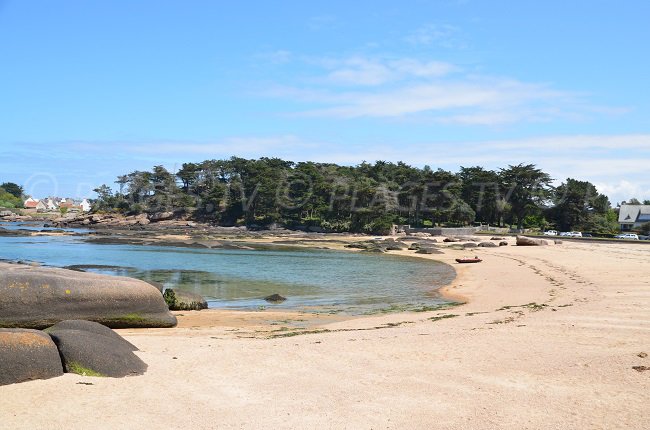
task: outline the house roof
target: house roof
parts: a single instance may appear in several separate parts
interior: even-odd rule
[[[619,217],[618,219],[619,223],[633,223],[650,219],[650,205],[621,205],[619,212]]]
[[[27,208],[36,208],[39,202],[38,200],[29,199],[24,202],[24,207]]]

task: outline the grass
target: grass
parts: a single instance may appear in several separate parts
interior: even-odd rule
[[[89,368],[83,366],[77,362],[71,362],[66,364],[69,372],[69,373],[73,373],[78,374],[83,376],[100,377],[104,377],[104,375]]]

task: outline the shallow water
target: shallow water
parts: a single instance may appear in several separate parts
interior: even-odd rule
[[[414,309],[449,303],[437,295],[437,288],[451,282],[455,275],[454,268],[444,264],[416,258],[326,250],[288,249],[238,250],[204,249],[136,245],[112,245],[87,243],[80,237],[60,236],[42,237],[0,237],[0,259],[34,261],[47,265],[61,267],[72,265],[100,265],[105,267],[85,269],[92,272],[135,277],[144,280],[161,282],[167,288],[178,288],[196,292],[205,297],[211,308],[249,309],[268,308],[291,309],[358,314],[371,313],[389,309]],[[277,292],[288,299],[277,305],[267,303],[263,297]]]

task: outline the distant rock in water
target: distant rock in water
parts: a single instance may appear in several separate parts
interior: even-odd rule
[[[281,303],[285,301],[287,299],[286,298],[276,293],[263,298],[265,299],[264,300],[271,303]]]
[[[45,328],[64,320],[73,319],[95,321],[112,328],[143,327],[172,327],[176,325],[176,319],[169,311],[159,291],[153,286],[143,281],[124,277],[94,274],[54,268],[34,267],[16,264],[0,263],[0,327]]]
[[[56,345],[47,334],[37,330],[19,329],[6,329],[0,328],[0,386],[32,380],[41,379],[47,379],[63,375],[63,369]]]
[[[163,296],[166,303],[170,310],[198,310],[207,309],[208,305],[205,299],[200,295],[192,292],[169,288],[164,291]]]

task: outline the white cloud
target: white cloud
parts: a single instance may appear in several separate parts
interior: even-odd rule
[[[291,100],[305,104],[302,110],[293,113],[298,116],[327,117],[346,119],[367,117],[378,118],[417,116],[430,121],[448,124],[490,126],[526,122],[537,123],[557,120],[584,121],[596,116],[621,114],[622,109],[592,106],[585,100],[585,96],[574,92],[558,90],[547,84],[521,81],[510,77],[496,77],[472,74],[453,64],[447,62],[406,57],[399,58],[354,56],[343,58],[321,58],[305,60],[307,64],[316,67],[312,77],[303,80],[304,85],[280,85],[261,91],[261,95]]]
[[[614,205],[623,201],[627,201],[633,198],[637,198],[642,201],[645,199],[650,199],[650,183],[648,182],[642,183],[625,180],[621,180],[614,182],[597,182],[594,184],[600,192],[609,196],[611,204]]]
[[[365,91],[361,90],[351,91],[304,91],[298,88],[284,89],[288,96],[296,96],[300,99],[330,106],[304,111],[305,115],[344,118],[373,117],[397,117],[425,113],[435,113],[434,118],[441,122],[469,123],[491,125],[520,120],[528,111],[530,119],[534,115],[540,116],[539,111],[531,108],[530,104],[555,102],[569,96],[543,87],[509,80],[476,80],[421,83],[414,83],[381,90]],[[462,109],[470,109],[470,112],[458,111]]]
[[[412,79],[442,77],[458,70],[456,66],[449,63],[438,61],[430,61],[424,62],[411,58],[387,59],[373,59],[356,56],[343,59],[323,59],[315,62],[330,70],[325,79],[319,81],[329,83],[343,85],[376,86],[393,82]]]
[[[274,50],[276,51],[265,52],[257,55],[256,58],[265,61],[275,64],[284,64],[289,62],[293,59],[293,55],[290,51],[284,50]]]
[[[463,39],[461,29],[455,26],[446,24],[438,25],[431,24],[419,28],[408,35],[405,39],[408,43],[415,45],[434,45],[448,49],[463,49],[467,47],[467,43]]]

